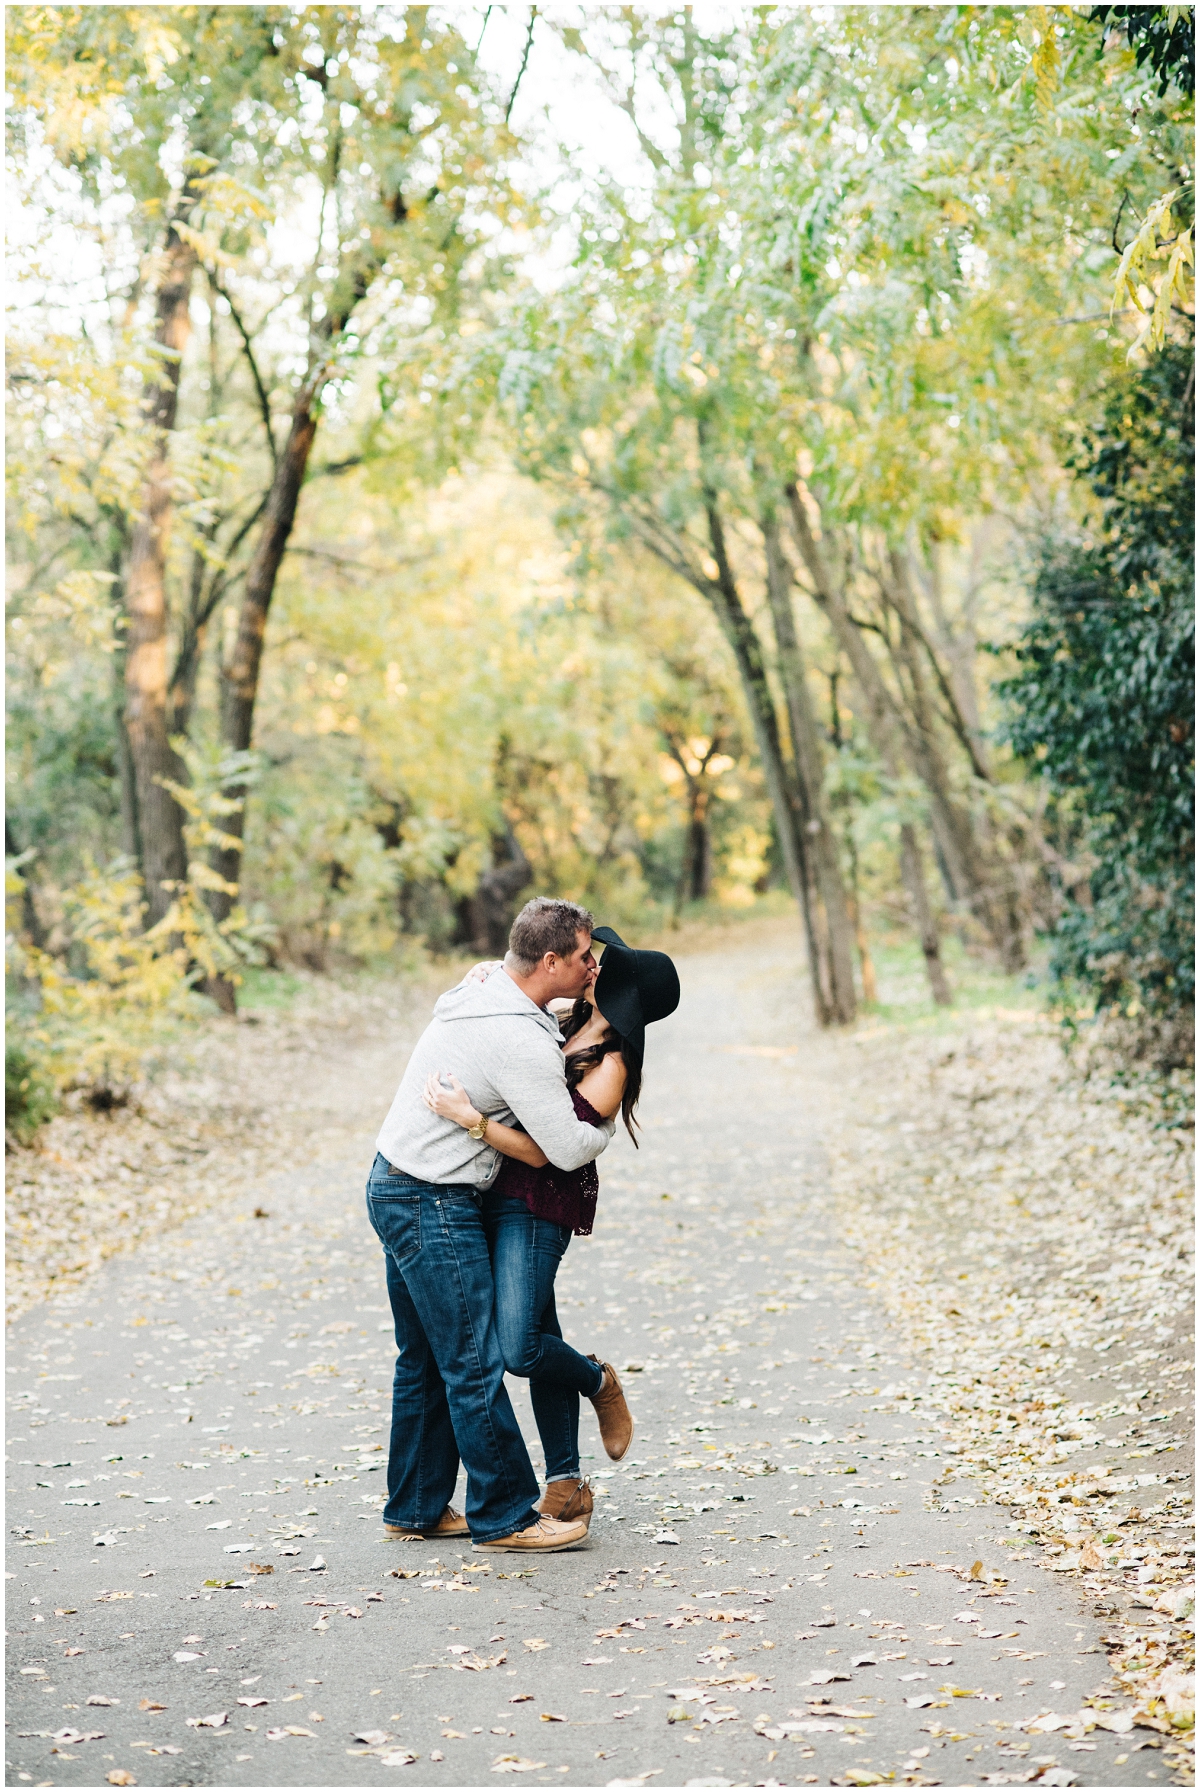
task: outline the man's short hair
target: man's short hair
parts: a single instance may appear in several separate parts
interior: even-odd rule
[[[581,906],[565,900],[537,897],[527,902],[514,921],[509,935],[509,959],[514,969],[524,976],[530,974],[548,952],[566,958],[577,950],[579,933],[591,934],[594,927],[594,916]]]

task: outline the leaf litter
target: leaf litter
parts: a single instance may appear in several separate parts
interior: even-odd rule
[[[931,1502],[944,1512],[990,1500],[1009,1508],[1014,1560],[1037,1549],[1044,1567],[1071,1577],[1107,1624],[1109,1679],[1093,1694],[1092,1726],[1119,1700],[1140,1725],[1162,1733],[1168,1763],[1187,1778],[1194,1725],[1193,1571],[1188,1338],[1192,1298],[1191,1137],[1151,1088],[1123,1085],[1099,1059],[1070,1062],[1046,1020],[972,1018],[950,1038],[850,1041],[840,1054],[829,1143],[841,1230],[873,1273],[872,1284],[921,1366],[921,1375],[876,1389],[893,1410],[940,1416],[946,1460]]]
[[[68,1096],[66,1110],[48,1122],[30,1147],[9,1141],[6,1207],[8,1233],[6,1308],[10,1321],[53,1293],[83,1284],[109,1257],[139,1248],[212,1209],[238,1203],[251,1209],[264,1181],[293,1145],[296,1113],[304,1111],[304,1074],[319,1082],[333,1052],[345,1053],[350,1025],[367,1017],[361,997],[327,979],[292,973],[306,986],[288,1013],[245,1014],[236,1029],[218,1017],[196,1021],[171,1064],[153,1079],[135,1087],[126,1106],[94,1114],[79,1096]],[[345,1137],[354,1138],[353,1116],[347,1107]]]

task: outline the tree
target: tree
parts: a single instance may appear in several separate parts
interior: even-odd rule
[[[775,518],[780,492],[767,464],[759,475],[754,466],[771,428],[778,392],[759,364],[761,339],[739,296],[727,300],[728,247],[709,212],[707,188],[728,98],[728,36],[704,37],[687,13],[674,22],[646,22],[625,10],[629,47],[666,94],[680,121],[675,148],[653,147],[654,199],[648,210],[611,191],[599,191],[583,228],[576,277],[570,286],[530,305],[507,334],[500,376],[522,465],[536,476],[574,486],[608,509],[615,531],[629,535],[710,603],[736,665],[771,800],[783,864],[805,921],[815,1005],[822,1024],[854,1018],[852,934],[841,870],[825,811],[821,741],[811,723],[803,660]],[[774,642],[751,613],[750,591],[759,579],[768,590]],[[682,258],[669,245],[688,244]]]
[[[278,110],[278,52],[291,16],[286,8],[183,6],[167,9],[65,7],[28,10],[10,18],[9,58],[19,105],[13,128],[35,159],[38,142],[50,148],[98,216],[111,209],[113,192],[128,194],[135,204],[124,228],[133,279],[125,297],[127,327],[142,304],[152,306],[152,324],[139,371],[142,377],[141,482],[130,504],[103,506],[121,539],[114,596],[125,629],[119,659],[124,681],[124,712],[119,734],[128,843],[139,859],[145,877],[148,925],[161,921],[188,873],[184,811],[170,789],[187,775],[174,746],[170,659],[169,553],[180,471],[172,456],[185,355],[191,334],[193,284],[205,231],[235,228],[252,197],[237,176],[249,117],[263,105]],[[171,159],[182,165],[179,185],[174,187],[166,170]]]
[[[247,766],[267,620],[280,564],[292,530],[318,424],[332,391],[341,400],[389,307],[428,327],[455,310],[465,266],[479,254],[488,203],[507,194],[501,163],[512,141],[473,75],[471,55],[458,35],[418,6],[396,25],[353,8],[187,7],[157,10],[73,8],[38,14],[14,38],[24,119],[41,131],[99,209],[115,184],[135,199],[133,231],[153,252],[128,297],[131,310],[151,296],[154,315],[144,382],[146,444],[144,486],[128,519],[123,594],[129,618],[125,660],[136,841],[145,870],[150,921],[159,918],[188,869],[183,807],[172,792],[184,773],[170,740],[189,727],[205,630],[216,608],[241,584],[238,624],[221,669],[220,732],[230,766]],[[187,379],[214,398],[229,379],[219,364],[223,317],[233,324],[261,434],[256,456],[239,440],[233,466],[208,466],[189,521],[190,569],[181,568],[183,541],[171,553],[170,526],[181,484],[179,413],[194,430],[205,406],[188,400]],[[231,807],[208,875],[194,865],[218,925],[227,921],[237,890],[247,782],[237,771],[224,794]],[[194,276],[202,269],[208,283],[206,360],[187,362]],[[204,426],[215,443],[229,421],[210,405]],[[163,169],[182,157],[183,175],[174,188]],[[233,988],[219,981],[212,993],[230,1006]]]
[[[992,763],[980,723],[971,610],[980,582],[972,572],[958,594],[941,589],[947,548],[978,540],[987,512],[1025,507],[1037,489],[1062,416],[1060,393],[1087,390],[1097,358],[1097,338],[1063,337],[1061,319],[1087,310],[1110,227],[1106,152],[1116,148],[1129,185],[1153,192],[1159,152],[1182,143],[1175,122],[1152,104],[1130,56],[1117,57],[1098,96],[1090,44],[1076,22],[997,12],[971,15],[891,14],[867,43],[857,27],[840,45],[802,30],[782,34],[776,51],[773,129],[744,180],[743,211],[758,245],[738,244],[741,267],[787,268],[793,287],[784,336],[797,342],[801,378],[789,383],[804,467],[790,486],[790,516],[806,581],[852,665],[880,753],[889,754],[895,778],[904,761],[926,787],[933,840],[953,902],[975,916],[1010,969],[1023,958],[1026,816],[1013,812],[1004,769]],[[1048,328],[1056,328],[1053,383],[1034,365]],[[1155,152],[1129,135],[1127,106],[1141,105]],[[804,125],[790,117],[788,93],[804,94]]]
[[[326,9],[303,20],[291,67],[311,163],[306,178],[319,200],[319,224],[309,266],[294,290],[302,299],[302,327],[291,353],[303,369],[291,382],[287,435],[277,448],[270,398],[246,327],[226,285],[224,296],[239,327],[259,395],[274,474],[264,495],[258,535],[245,572],[235,637],[221,665],[220,729],[223,746],[235,758],[250,749],[268,616],[327,393],[345,381],[369,341],[365,302],[374,296],[378,314],[387,304],[454,312],[457,282],[478,242],[479,207],[486,188],[498,180],[505,128],[488,125],[476,92],[459,77],[471,58],[457,31],[433,22],[428,7],[409,8],[398,36],[354,9]],[[217,881],[209,902],[218,920],[227,913],[237,885],[247,786],[236,779],[225,793],[238,807],[229,815],[228,840],[212,854]],[[232,991],[216,989],[217,998],[232,1003]]]
[[[541,23],[527,44],[530,79],[553,32],[636,132],[644,163],[626,187],[571,166],[539,214],[507,188],[513,142],[469,52],[433,11],[192,7],[27,9],[9,14],[13,136],[26,190],[9,416],[17,562],[12,633],[12,841],[27,862],[25,914],[55,943],[85,845],[104,858],[156,814],[146,869],[161,898],[185,844],[188,903],[203,883],[224,929],[244,902],[275,922],[278,954],[320,967],[385,951],[401,926],[438,941],[498,934],[521,875],[635,921],[712,887],[716,900],[751,900],[773,867],[798,901],[821,1018],[854,1011],[857,861],[875,817],[939,1001],[948,994],[938,935],[948,908],[962,937],[1017,966],[1071,841],[1001,733],[984,651],[1021,628],[1020,538],[1057,527],[1066,500],[1059,445],[1094,404],[1127,331],[1108,317],[1115,214],[1146,220],[1165,182],[1186,177],[1186,104],[1122,40],[1067,9],[750,10],[717,23],[623,7],[585,13],[576,30]],[[527,225],[538,276],[515,293],[510,274]],[[510,474],[509,454],[541,482],[546,498]]]
[[[720,780],[736,766],[741,751],[737,723],[726,696],[712,678],[700,654],[664,653],[663,662],[669,681],[654,707],[654,719],[673,769],[663,775],[682,789],[685,811],[684,839],[677,877],[675,903],[676,912],[687,902],[703,902],[712,895],[714,870],[713,814],[721,789]]]

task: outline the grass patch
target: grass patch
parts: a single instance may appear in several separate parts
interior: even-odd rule
[[[871,944],[880,997],[874,1004],[863,1003],[859,1012],[867,1028],[878,1026],[940,1031],[956,1030],[963,1018],[974,1014],[981,1018],[1047,1014],[1049,993],[1048,946],[1035,942],[1028,967],[1016,974],[1005,973],[988,960],[965,950],[956,936],[948,935],[942,941],[942,954],[954,1001],[950,1009],[937,1008],[931,997],[922,953],[915,941],[876,939]]]
[[[262,967],[247,967],[238,991],[238,1009],[284,1011],[291,1007],[299,994],[311,986],[311,980],[288,971]]]

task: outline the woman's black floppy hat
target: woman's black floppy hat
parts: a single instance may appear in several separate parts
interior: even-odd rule
[[[593,929],[592,939],[606,946],[594,989],[595,1005],[641,1063],[644,1058],[645,1026],[673,1014],[681,999],[678,974],[670,957],[662,952],[629,948],[611,928],[603,926]]]

